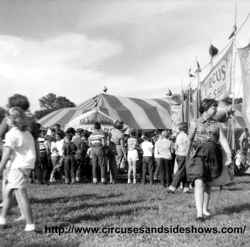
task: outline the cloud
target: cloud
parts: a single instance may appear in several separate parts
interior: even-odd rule
[[[92,40],[81,34],[66,33],[56,37],[44,40],[31,40],[10,36],[0,36],[0,75],[6,80],[0,84],[0,89],[6,89],[6,84],[8,81],[13,83],[29,94],[33,100],[38,98],[52,91],[62,95],[74,97],[74,91],[80,90],[81,91],[88,89],[87,91],[93,91],[87,87],[98,87],[103,75],[95,69],[98,64],[106,59],[122,52],[122,46],[117,42],[101,39]]]

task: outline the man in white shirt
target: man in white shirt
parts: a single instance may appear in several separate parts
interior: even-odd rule
[[[142,183],[145,184],[146,182],[146,173],[148,169],[149,175],[149,179],[151,186],[153,183],[153,151],[154,147],[152,142],[149,141],[147,134],[144,135],[144,140],[141,144],[140,146],[143,152],[143,166],[142,173],[143,171],[142,178]]]
[[[160,178],[161,184],[164,188],[167,184],[168,187],[170,183],[170,176],[171,176],[170,172],[171,168],[172,152],[172,142],[169,138],[169,133],[165,130],[164,129],[159,137],[159,138],[155,144],[155,154],[156,152],[158,159],[159,157],[160,171]]]
[[[188,136],[187,133],[187,123],[181,123],[179,126],[179,132],[176,138],[175,146],[176,160],[178,165],[178,169],[174,176],[172,183],[169,187],[168,190],[170,192],[175,192],[180,182],[183,182],[184,189],[183,192],[188,192],[188,185],[186,176],[186,172],[185,163],[190,141]]]

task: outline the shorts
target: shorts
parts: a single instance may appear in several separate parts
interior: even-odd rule
[[[127,161],[130,162],[135,162],[139,159],[138,155],[138,151],[136,150],[132,150],[128,151],[127,157]]]
[[[17,169],[10,169],[6,177],[6,191],[10,191],[14,189],[26,188],[28,184],[30,172],[31,172],[31,169],[21,169],[15,168]]]

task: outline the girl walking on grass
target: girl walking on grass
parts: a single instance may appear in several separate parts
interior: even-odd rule
[[[14,193],[19,206],[22,213],[26,221],[25,231],[35,231],[35,225],[33,222],[32,212],[27,193],[27,186],[30,173],[32,169],[34,169],[36,154],[35,143],[31,133],[27,130],[28,126],[28,122],[24,112],[20,107],[14,107],[9,110],[7,118],[7,123],[10,128],[5,137],[5,141],[2,158],[0,165],[0,172],[1,174],[8,162],[8,171],[6,172],[5,189],[3,197],[3,206],[2,211],[0,217],[0,226],[5,226],[7,222],[6,217],[11,205],[12,194]]]

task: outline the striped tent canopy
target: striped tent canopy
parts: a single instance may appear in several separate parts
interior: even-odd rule
[[[65,128],[72,127],[76,129],[79,128],[85,128],[83,129],[89,128],[89,126],[94,124],[95,122],[99,122],[103,125],[105,125],[112,126],[114,121],[108,116],[101,112],[96,108],[94,108],[94,109],[84,113],[76,117],[72,118],[72,120],[67,123],[65,127]]]
[[[163,129],[172,127],[171,110],[171,106],[166,98],[164,99],[143,99],[128,97],[120,97],[108,94],[100,94],[86,101],[78,106],[77,110],[72,118],[72,120],[91,110],[96,108],[101,113],[115,121],[116,120],[120,120],[122,121],[131,128],[138,129]]]
[[[75,107],[73,108],[63,108],[52,112],[37,121],[44,127],[51,127],[55,125],[55,124],[59,124],[64,128],[65,126],[71,119],[75,113],[76,112],[76,108]]]

